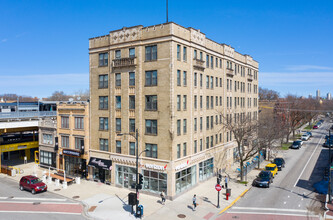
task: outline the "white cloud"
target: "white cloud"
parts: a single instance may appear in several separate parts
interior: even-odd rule
[[[290,65],[292,66],[288,66],[287,65],[286,70],[291,71],[300,71],[317,70],[333,70],[333,68],[331,67],[322,66],[310,65]]]
[[[9,39],[4,38],[6,39],[2,39],[1,42],[3,43],[7,41]]]

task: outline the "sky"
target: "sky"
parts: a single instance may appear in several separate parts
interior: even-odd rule
[[[148,26],[166,22],[166,0],[129,0],[125,1],[107,0],[23,0],[0,0],[0,94],[11,93],[41,98],[50,96],[55,91],[63,91],[67,94],[71,94],[89,89],[89,57],[88,52],[89,38],[108,34],[112,30],[138,25]],[[322,97],[328,92],[333,93],[333,0],[207,0],[203,1],[191,0],[169,0],[169,20],[184,26],[199,29],[209,38],[219,43],[223,43],[233,46],[237,52],[251,55],[259,64],[259,86],[278,91],[281,96],[291,94],[302,96],[315,95],[316,90],[320,89]]]

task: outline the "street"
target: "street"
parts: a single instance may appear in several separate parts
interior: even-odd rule
[[[85,219],[82,215],[83,211],[83,207],[80,203],[76,202],[64,197],[55,194],[51,192],[45,192],[32,195],[31,192],[25,191],[20,191],[17,183],[3,176],[0,176],[0,219],[14,220],[25,219],[31,219],[35,220],[40,219],[63,219],[74,220]]]
[[[301,149],[297,150],[290,149],[284,153],[284,158],[286,162],[286,166],[278,174],[269,188],[262,188],[252,187],[246,195],[241,199],[231,208],[216,219],[268,219],[281,219],[282,217],[285,219],[319,219],[319,215],[323,213],[323,204],[320,200],[322,196],[314,192],[313,184],[321,180],[324,175],[324,169],[328,163],[328,149],[321,147],[330,124],[324,122],[321,128],[312,131],[313,136],[310,140],[305,141]]]

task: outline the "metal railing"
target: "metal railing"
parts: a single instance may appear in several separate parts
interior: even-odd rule
[[[29,111],[25,112],[0,112],[0,119],[4,118],[8,119],[13,118],[33,118],[48,117],[52,117],[57,115],[57,112],[55,111]]]

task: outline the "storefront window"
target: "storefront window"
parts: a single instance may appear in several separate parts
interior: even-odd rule
[[[161,193],[164,189],[166,194],[167,194],[167,174],[165,173],[156,172],[156,171],[143,170],[144,181],[143,182],[143,188],[144,190],[156,193]]]
[[[135,184],[136,173],[136,169],[131,167],[117,165],[116,168],[116,184],[120,185],[126,188],[131,188],[132,185]]]
[[[40,163],[43,164],[47,165],[52,166],[53,162],[52,160],[52,156],[53,156],[51,152],[44,151],[40,151]]]
[[[109,183],[110,185],[111,181],[111,172],[110,170],[102,169],[97,168],[93,167],[93,178],[94,180],[98,180],[103,183]]]
[[[199,180],[201,181],[206,179],[212,176],[213,174],[213,169],[214,167],[213,162],[213,158],[211,158],[207,160],[200,163],[199,164]]]
[[[188,168],[176,173],[176,193],[179,193],[183,191],[188,188],[192,187],[196,182],[196,165],[189,168]]]
[[[80,177],[84,174],[82,173],[86,168],[86,164],[85,160],[77,157],[65,156],[65,167],[66,175],[75,176],[80,176]]]

